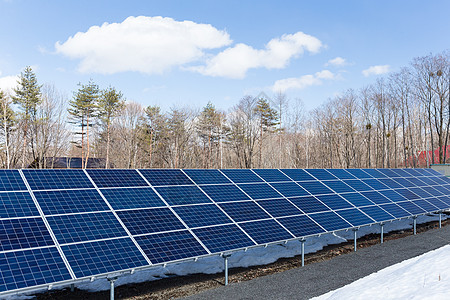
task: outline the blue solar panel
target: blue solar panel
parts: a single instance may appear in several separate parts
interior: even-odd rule
[[[101,213],[92,213],[84,214],[66,215],[47,217],[47,220],[51,227],[57,239],[60,244],[79,242],[100,239],[112,238],[113,237],[127,236],[126,232],[121,225],[112,212],[103,212]]]
[[[324,184],[330,188],[335,192],[338,193],[352,192],[356,191],[343,182],[339,180],[333,180],[331,181],[323,181],[323,185]]]
[[[360,208],[363,212],[370,216],[371,218],[378,222],[381,222],[396,219],[392,215],[388,213],[384,210],[377,206],[370,206],[366,207]]]
[[[402,169],[410,175],[413,176],[421,176],[421,173],[418,171],[414,169],[409,168],[405,169]]]
[[[333,194],[333,192],[331,190],[321,183],[316,181],[317,182],[299,182],[299,184],[311,194],[314,195],[329,194]]]
[[[297,216],[283,218],[279,218],[278,221],[284,226],[293,234],[297,237],[301,237],[311,235],[318,234],[326,231],[316,224],[312,219],[305,215]]]
[[[447,195],[449,194],[449,192],[445,187],[441,186],[434,186],[433,188],[441,192],[442,194]]]
[[[225,251],[235,249],[243,248],[255,245],[255,243],[235,225],[225,225],[223,226],[219,226],[194,229],[194,233],[210,251],[212,253],[216,253]]]
[[[72,244],[61,247],[76,277],[79,278],[134,268],[144,266],[148,264],[144,257],[135,245],[130,238],[121,238],[119,239],[107,240],[76,244]]]
[[[389,178],[381,178],[383,179],[379,179],[379,181],[390,188],[401,188],[404,187],[395,181]]]
[[[441,196],[437,197],[439,200],[447,204],[448,205],[450,205],[450,197],[446,196]]]
[[[393,171],[401,177],[410,177],[411,175],[403,169],[396,168],[398,169],[392,169],[392,171]]]
[[[355,190],[358,191],[368,191],[373,190],[373,188],[363,182],[364,181],[358,180],[344,180],[344,182]]]
[[[324,169],[305,169],[305,170],[317,179],[320,180],[332,180],[337,179],[335,176],[326,170]]]
[[[149,186],[145,181],[139,174],[136,170],[128,169],[90,169],[86,171],[95,183],[99,188],[108,187],[126,187]]]
[[[423,186],[427,186],[428,185],[421,180],[415,177],[410,177],[409,179],[408,177],[408,181],[412,182],[415,186],[419,186],[419,187]]]
[[[274,220],[264,220],[262,221],[248,222],[240,224],[241,228],[247,233],[259,244],[261,244],[290,239],[295,238]]]
[[[388,177],[384,174],[375,169],[361,169],[365,172],[371,176],[378,179],[382,178],[386,178]]]
[[[140,172],[147,180],[151,185],[155,186],[178,185],[190,185],[194,183],[179,169],[141,169]]]
[[[61,189],[69,189],[90,188],[94,187],[91,182],[86,175],[83,170],[65,169],[46,169],[34,170],[28,169],[22,171],[31,189],[36,190]]]
[[[428,177],[419,177],[421,181],[423,181],[426,185],[424,186],[427,186],[432,185],[432,186],[436,185],[436,183]]]
[[[310,174],[305,171],[301,169],[282,169],[280,170],[290,178],[295,181],[308,181],[315,180]]]
[[[392,180],[394,180],[398,183],[404,187],[415,187],[416,185],[412,183],[412,182],[405,178],[395,178]]]
[[[329,207],[334,210],[339,209],[350,208],[354,207],[352,205],[340,196],[336,194],[331,195],[317,196],[316,196],[319,200]]]
[[[433,196],[440,196],[445,194],[440,191],[436,189],[435,188],[435,187],[426,186],[424,187],[420,187],[424,190]]]
[[[184,206],[177,207],[173,207],[175,211],[180,217],[190,228],[223,224],[230,223],[232,222],[216,205],[212,204],[208,204],[204,205]]]
[[[319,212],[323,211],[327,211],[331,210],[316,198],[312,196],[309,196],[305,197],[293,197],[288,199],[304,212],[308,214],[311,213]]]
[[[352,208],[354,209],[348,209],[336,211],[336,213],[346,220],[348,222],[354,226],[358,226],[368,224],[375,223],[375,221],[368,217],[359,210],[356,208]]]
[[[448,208],[448,204],[442,201],[437,198],[428,198],[427,201],[429,202],[440,209],[446,209]]]
[[[440,209],[434,205],[427,201],[422,199],[420,199],[418,200],[412,201],[414,204],[418,206],[424,210],[428,212],[439,211]]]
[[[279,217],[286,216],[302,214],[303,213],[299,210],[292,204],[288,201],[284,199],[273,199],[271,200],[261,200],[257,201],[259,205],[260,205],[270,214],[275,217]]]
[[[267,184],[265,183],[261,183],[257,184],[240,184],[239,187],[247,194],[252,198],[256,200],[257,199],[265,199],[282,198],[283,196],[281,195],[275,190]]]
[[[309,195],[309,193],[297,184],[294,182],[283,182],[279,183],[273,183],[270,185],[274,188],[284,196],[286,197],[297,196],[304,196]]]
[[[407,200],[407,199],[398,193],[392,190],[383,190],[385,191],[380,191],[381,194],[390,200],[394,202],[404,201]]]
[[[330,211],[331,212],[325,212],[321,213],[311,214],[310,217],[328,231],[334,231],[352,227],[352,225],[347,222],[335,213]]]
[[[4,251],[37,247],[54,245],[53,241],[42,219],[40,218],[27,218],[23,219],[8,219],[0,220],[0,251]]]
[[[435,183],[436,181],[436,184],[440,185],[444,185],[448,183],[447,180],[442,179],[444,178],[439,177],[430,177],[430,179],[434,181]]]
[[[225,210],[225,211],[233,220],[237,222],[254,220],[270,218],[270,216],[261,209],[255,202],[251,201],[241,202],[219,203],[220,207]]]
[[[0,279],[0,292],[35,286],[53,283],[72,279],[56,247],[51,247],[20,251],[16,251],[4,253],[0,253],[0,268],[1,272]]]
[[[372,178],[372,176],[368,173],[360,169],[347,169],[345,170],[354,176],[359,179],[365,179]]]
[[[361,194],[370,200],[374,203],[377,204],[392,203],[392,201],[387,198],[380,193],[376,191],[369,191],[367,192],[362,192]]]
[[[396,189],[395,191],[400,194],[407,199],[410,200],[416,199],[420,198],[420,197],[409,190],[407,189]]]
[[[185,229],[185,227],[177,217],[171,212],[169,208],[156,208],[152,209],[132,210],[126,211],[122,211],[116,212],[122,221],[126,226],[131,233],[131,234],[135,235],[151,233],[167,231],[182,229]]]
[[[27,190],[25,183],[24,183],[20,174],[19,171],[15,170],[0,170],[0,191],[23,191]]]
[[[198,187],[194,186],[169,186],[167,187],[156,187],[157,192],[164,198],[169,205],[179,205],[192,204],[211,203],[211,201]]]
[[[388,189],[390,188],[379,181],[380,180],[374,179],[364,179],[363,182],[371,187],[376,190],[379,190]]]
[[[410,201],[407,201],[403,202],[399,202],[395,204],[397,204],[401,207],[409,212],[413,215],[415,215],[425,213],[425,210],[424,210]]]
[[[392,170],[390,169],[376,169],[387,176],[391,178],[394,177],[402,177],[400,176]]]
[[[126,188],[106,189],[102,189],[101,192],[115,210],[123,209],[144,208],[155,207],[159,207],[166,206],[156,193],[151,188],[147,188]]]
[[[39,213],[29,193],[27,192],[8,192],[6,193],[0,193],[0,218],[22,217],[29,216],[39,216]]]
[[[325,169],[329,172],[335,176],[340,179],[356,179],[356,177],[355,177],[351,174],[345,170],[343,169]]]
[[[222,172],[231,180],[235,183],[247,183],[262,182],[264,181],[260,178],[250,170],[246,169],[224,169],[220,171]]]
[[[207,186],[200,186],[203,191],[213,200],[216,202],[239,201],[244,200],[250,200],[250,198],[241,191],[237,186],[233,185],[211,185]]]
[[[219,170],[211,169],[206,169],[202,170],[198,169],[185,169],[184,172],[197,184],[226,184],[231,183]]]
[[[267,182],[273,182],[292,181],[288,177],[276,169],[253,169],[254,172],[261,177]]]
[[[71,213],[88,212],[109,210],[109,208],[99,193],[95,190],[64,190],[60,191],[45,191],[33,192],[45,215],[58,214]]]
[[[153,264],[167,262],[186,258],[199,256],[209,254],[188,230],[182,230],[184,231],[179,231],[164,233],[140,236],[135,239]]]
[[[340,195],[355,206],[358,207],[370,205],[371,205],[375,204],[360,194],[358,193],[345,193],[347,194],[342,194]]]
[[[399,218],[408,217],[412,215],[407,211],[402,208],[396,204],[394,203],[390,203],[392,204],[383,204],[379,206],[392,215],[396,218]]]

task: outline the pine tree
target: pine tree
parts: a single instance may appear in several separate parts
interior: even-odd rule
[[[81,133],[77,131],[77,134],[81,134],[81,148],[82,168],[86,168],[89,157],[90,150],[89,135],[89,128],[93,125],[93,121],[97,116],[98,109],[99,87],[91,79],[86,85],[79,83],[79,89],[74,93],[74,97],[69,103],[71,107],[67,110],[72,117],[74,123],[78,124],[81,128]],[[86,134],[86,153],[84,153],[84,137]]]
[[[110,87],[102,91],[101,95],[98,102],[98,113],[101,120],[106,127],[106,157],[105,168],[109,168],[109,156],[111,123],[113,118],[117,115],[124,106],[123,94],[119,91],[112,87]]]
[[[3,137],[6,156],[6,168],[10,170],[10,153],[9,144],[10,134],[13,128],[14,121],[14,112],[11,107],[11,102],[9,98],[4,92],[0,90],[0,114],[1,130]]]
[[[25,158],[28,139],[29,128],[32,122],[37,122],[37,113],[38,105],[42,102],[41,95],[41,88],[42,86],[38,84],[36,76],[31,67],[27,66],[21,74],[18,81],[18,87],[14,89],[15,94],[16,95],[12,97],[14,104],[17,104],[21,110],[21,116],[23,128],[23,139],[22,159],[22,163],[21,167],[24,168],[25,166]]]
[[[278,123],[278,114],[276,110],[271,107],[267,99],[261,97],[258,100],[255,107],[255,112],[259,118],[260,132],[260,153],[259,162],[260,168],[262,165],[262,154],[263,134],[266,132],[271,132],[275,130],[275,127]]]
[[[206,152],[209,156],[203,155],[204,167],[206,168],[210,167],[211,162],[212,150],[214,144],[220,143],[221,133],[221,124],[224,120],[223,114],[217,111],[213,104],[211,102],[207,102],[209,103],[205,106],[200,114],[197,124],[197,131],[199,135],[202,140],[204,147],[204,155]]]

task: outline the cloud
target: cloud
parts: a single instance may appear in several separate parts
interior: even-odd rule
[[[271,89],[275,92],[284,92],[290,89],[303,89],[310,86],[319,85],[323,84],[323,80],[334,80],[338,78],[337,75],[328,70],[323,70],[314,74],[306,75],[296,78],[289,78],[278,80],[275,82]]]
[[[205,65],[192,67],[188,69],[206,75],[216,77],[224,77],[237,79],[241,79],[245,77],[247,70],[255,68],[278,69],[285,68],[291,59],[299,56],[306,51],[313,53],[317,53],[323,46],[320,40],[312,36],[302,32],[298,32],[294,34],[286,34],[279,38],[275,38],[271,40],[266,44],[265,49],[255,49],[248,45],[241,43],[226,49],[215,56],[207,60]]]
[[[337,58],[331,59],[324,65],[327,66],[344,66],[348,64],[348,63],[345,58],[339,57],[335,57]]]
[[[390,71],[390,65],[374,65],[376,66],[372,66],[367,69],[363,70],[362,73],[365,77],[368,77],[372,75],[379,75],[387,73]]]
[[[13,89],[17,87],[17,84],[18,76],[3,76],[5,77],[0,77],[0,90],[4,91],[4,92],[9,94],[13,94]]]
[[[62,43],[58,42],[55,44],[56,52],[74,59],[81,59],[78,70],[84,73],[96,72],[95,73],[111,74],[119,72],[134,71],[151,74],[164,72],[172,68],[196,61],[205,55],[204,50],[220,48],[231,44],[229,34],[223,30],[219,30],[208,24],[200,24],[190,21],[176,21],[171,18],[138,16],[140,17],[129,17],[121,23],[105,23],[101,26],[92,26],[85,32],[79,32]]]

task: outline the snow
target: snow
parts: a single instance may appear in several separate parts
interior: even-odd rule
[[[202,273],[209,274],[213,274],[223,272],[224,266],[223,259],[219,256],[213,256],[191,261],[173,264],[168,264],[166,267],[160,266],[119,277],[115,284],[117,286],[130,283],[135,283],[156,280],[176,275],[177,276]],[[270,245],[266,247],[251,248],[246,251],[233,252],[228,261],[229,268],[238,267],[246,267],[258,265],[265,265],[274,262],[280,258],[291,257],[301,254],[301,243],[298,241],[291,241],[282,245]],[[318,251],[329,245],[342,243],[353,239],[354,233],[352,230],[336,232],[335,234],[325,234],[318,237],[311,237],[306,239],[305,246],[305,253],[313,253]],[[105,279],[97,279],[92,282],[82,282],[74,284],[77,288],[93,292],[96,291],[108,290],[110,286],[109,282]],[[384,224],[384,233],[412,228],[412,219],[402,219]],[[380,225],[377,225],[361,227],[357,232],[357,238],[372,233],[380,233]],[[417,224],[438,220],[439,216],[419,216],[417,219]],[[11,295],[8,299],[31,299],[25,294]],[[430,284],[435,275],[430,274],[429,279]],[[345,299],[345,297],[338,297],[333,299]],[[447,277],[450,278],[450,272]],[[446,251],[450,252],[450,248]]]

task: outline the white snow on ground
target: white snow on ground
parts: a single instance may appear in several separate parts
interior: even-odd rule
[[[131,275],[120,276],[114,285],[117,286],[129,283],[135,283],[156,280],[175,275],[179,276],[200,273],[212,274],[216,273],[223,272],[224,268],[223,259],[219,256],[201,258],[197,262],[191,261],[173,264],[169,264],[165,267],[155,267],[148,270],[138,271]],[[293,257],[301,254],[301,243],[298,241],[291,241],[286,244],[280,245],[270,245],[266,248],[260,247],[232,253],[228,261],[229,267],[246,267],[258,265],[265,265],[274,262],[280,258],[289,257]],[[319,237],[315,237],[307,238],[305,244],[305,253],[311,253],[319,251],[328,245],[339,244],[353,239],[354,234],[352,230],[347,231],[342,231],[335,234],[325,234]],[[92,282],[85,282],[77,283],[75,287],[93,292],[95,291],[108,290],[110,286],[109,282],[105,279],[97,279]],[[412,219],[403,219],[386,223],[384,227],[384,233],[412,228]],[[357,233],[358,237],[364,236],[371,233],[380,233],[380,225],[373,225],[360,228]],[[417,224],[438,220],[439,216],[421,216],[417,218]],[[8,299],[30,299],[25,294],[10,296]]]
[[[353,299],[369,299],[373,300],[380,299],[449,299],[450,287],[450,244],[419,256],[404,261],[381,270],[336,290],[327,293],[321,296],[313,298],[314,300]]]

